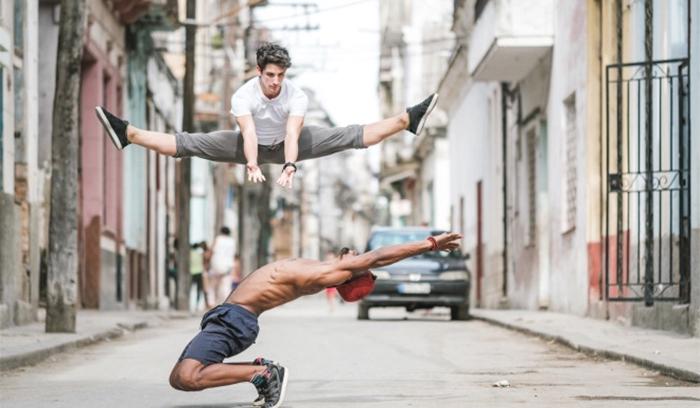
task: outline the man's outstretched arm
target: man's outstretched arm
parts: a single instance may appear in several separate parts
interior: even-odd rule
[[[340,284],[347,280],[355,277],[367,272],[369,269],[376,268],[392,264],[409,257],[435,250],[453,250],[459,248],[459,240],[463,237],[459,234],[455,233],[444,233],[430,238],[435,239],[435,243],[428,239],[403,244],[388,246],[374,250],[358,256],[343,258],[336,266],[337,274],[331,279],[340,281],[331,284]]]
[[[337,263],[333,265],[332,269],[327,269],[318,277],[319,281],[318,283],[327,287],[336,286],[365,273],[372,268],[376,268],[392,264],[406,258],[434,250],[451,250],[459,248],[459,240],[463,237],[459,234],[453,233],[444,233],[437,236],[431,237],[436,243],[431,242],[430,238],[425,240],[396,245],[389,246],[377,249],[358,256],[347,256]]]

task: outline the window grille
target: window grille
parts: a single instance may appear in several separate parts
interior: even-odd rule
[[[564,157],[566,161],[565,166],[566,175],[564,192],[565,196],[564,208],[565,212],[563,219],[564,223],[564,232],[569,231],[575,227],[576,210],[577,190],[576,182],[577,176],[577,143],[576,132],[577,126],[576,103],[575,94],[564,100],[565,110],[565,153]]]

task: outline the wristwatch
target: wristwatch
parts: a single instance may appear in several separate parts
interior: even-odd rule
[[[297,166],[292,162],[286,162],[283,166],[282,171],[284,172],[287,167],[293,167],[295,172],[297,171]]]

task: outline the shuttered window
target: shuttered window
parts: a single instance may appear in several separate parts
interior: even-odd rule
[[[577,142],[576,133],[577,125],[576,104],[575,93],[564,101],[565,111],[565,156],[565,187],[563,191],[565,195],[564,200],[564,215],[563,219],[564,223],[563,230],[567,232],[575,227],[576,215],[577,185],[576,186],[577,174]]]

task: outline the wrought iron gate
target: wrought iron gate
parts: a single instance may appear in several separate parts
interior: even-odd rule
[[[604,261],[606,296],[611,301],[644,301],[649,307],[655,301],[675,301],[688,304],[690,297],[690,144],[688,58],[635,63],[611,64],[606,67],[606,151],[605,162],[607,177],[606,200],[604,210]]]

